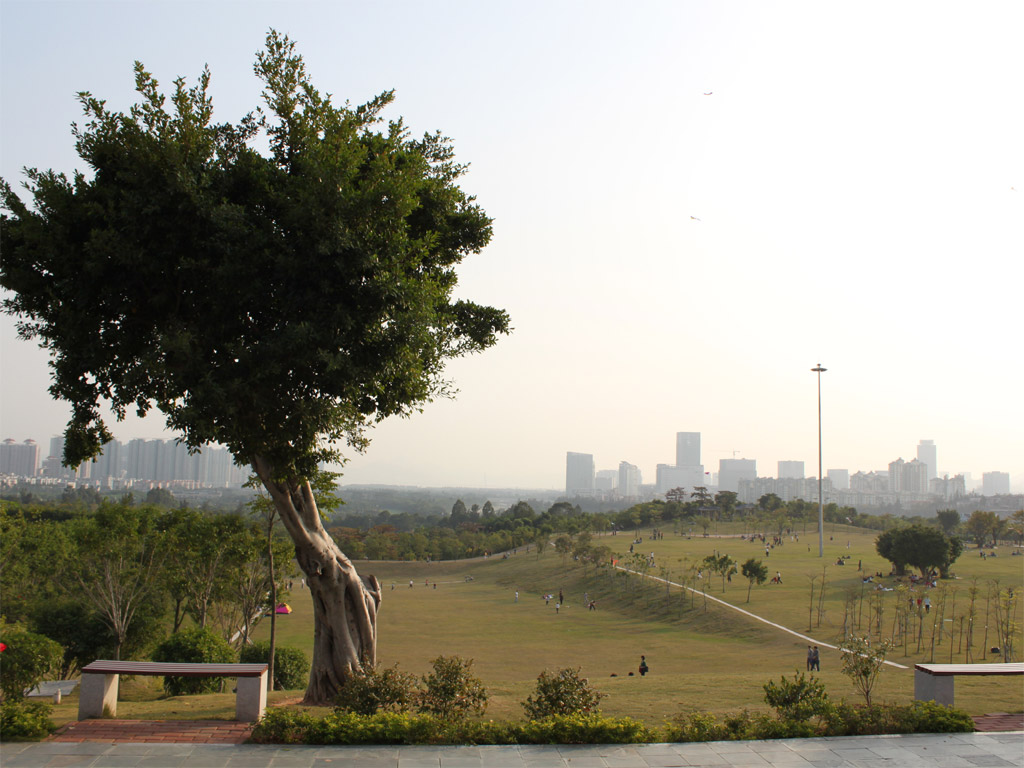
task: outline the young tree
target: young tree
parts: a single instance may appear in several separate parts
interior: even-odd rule
[[[150,603],[159,587],[159,573],[166,554],[164,535],[157,528],[156,514],[151,510],[104,503],[94,515],[80,520],[76,533],[78,544],[78,565],[77,579],[82,598],[97,611],[115,638],[114,658],[119,659],[137,615]]]
[[[458,263],[488,244],[492,221],[457,184],[466,167],[455,162],[451,142],[436,132],[415,140],[399,118],[380,128],[390,91],[359,107],[337,106],[314,86],[292,41],[272,30],[254,65],[266,108],[235,123],[213,123],[208,69],[192,89],[178,78],[168,106],[154,78],[138,63],[134,74],[140,101],[123,114],[87,92],[78,95],[87,121],[74,129],[78,153],[92,171],[69,178],[51,171],[27,171],[31,208],[3,181],[0,282],[9,293],[3,308],[20,319],[20,334],[50,350],[54,396],[72,404],[63,460],[72,467],[96,455],[112,435],[100,415],[100,402],[108,402],[119,419],[131,408],[142,415],[157,407],[191,449],[212,441],[229,447],[238,463],[251,466],[271,495],[312,591],[316,639],[307,702],[327,702],[350,672],[375,658],[379,582],[360,575],[324,529],[309,479],[323,462],[342,462],[341,446],[364,451],[367,426],[393,415],[409,415],[436,397],[454,394],[443,374],[445,361],[485,349],[510,328],[504,311],[453,298]]]
[[[866,703],[869,707],[871,703],[871,694],[885,661],[888,650],[890,646],[888,641],[882,640],[872,645],[868,638],[852,636],[847,638],[841,651],[841,671],[850,678],[856,688],[865,696]]]
[[[752,586],[756,583],[759,585],[763,584],[768,578],[768,569],[761,561],[754,558],[750,558],[741,565],[741,573],[749,582],[748,589],[747,602],[749,603]]]

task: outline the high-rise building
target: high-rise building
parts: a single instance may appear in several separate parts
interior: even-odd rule
[[[701,464],[700,432],[678,432],[676,438],[676,467],[694,467]]]
[[[936,447],[933,440],[925,440],[921,439],[917,448],[917,460],[927,465],[927,481],[937,477],[937,472]]]
[[[35,441],[30,439],[20,444],[9,438],[0,443],[0,475],[14,475],[22,477],[35,477],[39,466],[39,448]]]
[[[566,495],[571,498],[577,496],[589,496],[593,494],[594,488],[594,478],[595,468],[593,455],[573,452],[567,452],[566,465]]]
[[[829,469],[826,474],[831,483],[832,488],[836,490],[850,490],[850,474],[848,469]]]
[[[672,466],[658,463],[657,468],[656,492],[663,494],[672,489],[681,487],[691,490],[696,487],[707,485],[702,466]]]
[[[636,498],[639,494],[642,481],[641,473],[638,467],[622,460],[619,465],[618,490],[620,497],[627,498]]]
[[[594,485],[595,491],[608,492],[615,490],[617,488],[618,476],[618,470],[611,469],[607,470],[598,470],[595,475]]]
[[[752,481],[756,479],[756,460],[740,459],[721,459],[718,476],[718,485],[719,491],[739,492],[739,481],[744,479]]]
[[[804,461],[778,461],[777,479],[803,479],[805,476]]]
[[[982,495],[986,496],[1005,495],[1010,494],[1010,479],[1009,474],[1005,472],[994,471],[988,472],[982,474]]]
[[[889,491],[894,493],[925,494],[929,493],[929,479],[927,475],[927,465],[916,459],[906,462],[900,458],[889,464]]]

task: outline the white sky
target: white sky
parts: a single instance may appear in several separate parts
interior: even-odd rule
[[[454,139],[458,159],[473,166],[463,185],[496,220],[493,244],[462,266],[460,294],[510,311],[515,332],[489,351],[449,366],[462,394],[415,417],[379,426],[367,454],[351,459],[342,482],[564,488],[565,451],[593,452],[599,470],[629,460],[653,483],[656,463],[673,463],[675,431],[700,431],[706,468],[734,455],[757,460],[759,475],[775,475],[777,460],[804,460],[809,476],[817,470],[815,362],[829,368],[823,379],[824,467],[872,470],[914,455],[920,438],[936,440],[939,472],[1010,471],[1013,488],[1024,489],[1024,362],[1021,315],[1024,280],[1024,3],[1017,2],[510,2],[60,2],[0,0],[0,176],[15,184],[24,165],[70,171],[78,163],[68,125],[81,117],[74,93],[87,89],[121,110],[133,103],[132,62],[139,58],[167,89],[178,74],[193,82],[205,62],[212,68],[215,119],[234,121],[257,105],[260,86],[250,67],[270,26],[295,38],[318,87],[354,104],[394,87],[398,98],[388,115],[403,115],[415,132],[439,129]],[[45,354],[14,337],[12,319],[0,317],[0,438],[47,440],[62,431],[69,409],[49,399]],[[119,439],[162,436],[160,418],[111,426]]]

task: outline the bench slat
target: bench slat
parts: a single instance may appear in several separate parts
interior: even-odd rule
[[[267,663],[253,664],[176,663],[167,662],[122,661],[97,660],[82,668],[82,673],[109,674],[150,675],[192,677],[260,677],[268,668]]]
[[[964,675],[1024,675],[1024,663],[979,663],[977,664],[916,664],[915,669],[937,676]]]

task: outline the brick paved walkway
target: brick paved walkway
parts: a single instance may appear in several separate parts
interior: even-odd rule
[[[252,729],[252,723],[221,720],[189,721],[161,721],[102,719],[90,719],[69,723],[61,727],[48,741],[61,742],[153,743],[206,744],[242,744],[248,739]]]
[[[980,732],[995,732],[1024,731],[1024,713],[1011,714],[1005,713],[994,713],[981,716],[977,716],[973,717],[976,730]]]

